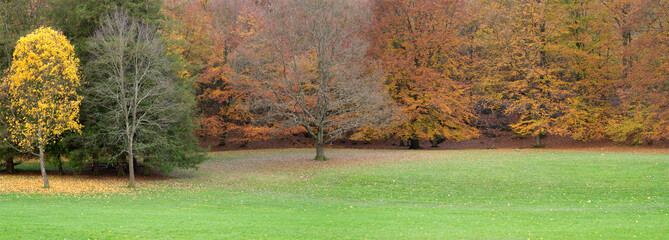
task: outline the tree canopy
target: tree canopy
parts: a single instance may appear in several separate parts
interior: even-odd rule
[[[134,163],[139,152],[145,163],[152,163],[156,166],[168,167],[160,163],[168,162],[175,156],[180,156],[181,163],[175,163],[179,166],[190,167],[199,162],[202,157],[190,156],[187,148],[181,148],[178,140],[194,141],[192,137],[188,137],[188,130],[192,135],[192,129],[188,123],[192,97],[186,88],[190,86],[181,81],[173,71],[161,36],[155,28],[130,16],[128,12],[122,9],[115,9],[103,18],[102,23],[90,43],[92,59],[89,63],[93,85],[88,102],[99,111],[95,114],[97,123],[103,126],[101,132],[106,135],[109,146],[120,141],[129,166],[130,186],[135,186]],[[176,149],[179,153],[168,153]],[[186,131],[185,135],[179,131]],[[195,159],[189,163],[189,159]]]
[[[263,28],[259,30],[255,37],[235,53],[234,69],[239,73],[239,81],[246,88],[250,89],[251,108],[263,113],[262,124],[284,128],[296,126],[302,127],[311,136],[317,149],[316,160],[325,160],[323,148],[325,144],[330,143],[349,131],[383,121],[388,109],[381,86],[380,75],[371,63],[366,61],[365,53],[368,44],[362,35],[366,24],[366,16],[370,13],[366,5],[347,1],[329,1],[317,2],[305,0],[275,1],[263,12],[262,19]]]
[[[8,88],[9,108],[11,113],[7,117],[8,128],[10,133],[10,138],[22,151],[34,153],[40,157],[40,162],[45,188],[49,187],[44,166],[44,147],[57,140],[60,135],[66,131],[80,131],[81,127],[78,120],[81,98],[76,91],[80,84],[78,73],[79,61],[74,55],[74,48],[61,33],[50,28],[40,28],[20,39],[16,45],[13,59],[9,74],[5,79]]]
[[[540,147],[544,136],[555,135],[585,141],[605,139],[632,144],[669,140],[669,64],[667,60],[669,15],[667,0],[366,0],[358,1],[336,0],[313,1],[299,0],[259,1],[233,0],[16,0],[0,2],[0,66],[3,91],[0,95],[2,122],[0,154],[9,164],[17,149],[43,156],[47,150],[57,163],[66,155],[76,173],[90,165],[112,164],[122,176],[127,170],[132,178],[139,167],[167,172],[175,168],[193,168],[204,159],[199,143],[214,138],[220,145],[265,139],[272,134],[311,136],[319,160],[325,159],[324,146],[338,139],[367,140],[390,138],[409,142],[412,149],[429,140],[434,147],[444,141],[459,141],[484,137],[520,135],[535,139],[535,145]]]

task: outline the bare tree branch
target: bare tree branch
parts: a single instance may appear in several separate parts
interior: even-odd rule
[[[365,3],[341,0],[323,1],[295,0],[282,0],[274,2],[263,11],[263,28],[250,43],[239,48],[234,55],[233,66],[238,74],[238,83],[240,88],[249,89],[253,101],[251,108],[266,116],[257,123],[270,125],[276,123],[283,127],[302,126],[313,137],[317,150],[316,159],[324,160],[323,145],[331,142],[348,132],[372,124],[382,124],[390,115],[390,107],[381,86],[382,77],[379,70],[373,67],[366,55],[368,44],[361,35],[368,24],[370,11]]]

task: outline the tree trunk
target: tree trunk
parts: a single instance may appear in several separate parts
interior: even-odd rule
[[[403,138],[400,138],[400,141],[399,146],[406,146],[405,141]]]
[[[409,149],[421,149],[420,144],[420,140],[418,139],[411,138],[410,140],[409,138],[410,144]]]
[[[324,148],[323,144],[316,143],[316,155],[315,160],[322,161],[326,160],[325,156],[324,155]]]
[[[117,176],[125,176],[124,165],[123,161],[119,159],[117,162]]]
[[[9,174],[14,174],[15,172],[13,157],[10,157],[5,160],[6,162],[6,172]]]
[[[58,166],[58,174],[60,175],[64,175],[63,164],[64,163],[59,163]]]
[[[431,146],[432,148],[436,148],[439,147],[439,143],[438,143],[439,141],[435,139],[431,140],[430,141],[432,145]]]
[[[316,156],[314,159],[318,161],[322,161],[326,160],[326,157],[324,155],[324,136],[323,129],[322,127],[318,127],[318,132],[315,140],[316,152]]]
[[[96,176],[100,175],[99,164],[98,162],[94,161],[93,164],[93,175]]]
[[[44,185],[43,188],[50,188],[48,178],[46,173],[45,164],[45,157],[44,150],[43,146],[39,146],[39,147],[40,167]]]
[[[62,158],[57,161],[58,165],[58,171],[59,175],[64,175],[63,165]]]
[[[544,147],[541,144],[541,135],[539,134],[535,136],[535,147]]]
[[[129,183],[128,187],[133,188],[135,187],[134,165],[133,157],[134,158],[132,141],[128,141],[128,149],[127,158],[129,166]]]
[[[222,134],[218,136],[220,139],[218,145],[219,146],[226,146],[226,134]]]

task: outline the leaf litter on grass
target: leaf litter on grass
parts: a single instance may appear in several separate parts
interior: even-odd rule
[[[127,187],[128,181],[126,177],[106,176],[88,176],[66,175],[49,175],[50,188],[46,189],[42,188],[43,184],[40,175],[28,174],[26,175],[0,175],[0,193],[34,193],[57,194],[88,194],[129,193],[156,190],[167,186],[189,188],[193,184],[171,181],[167,178],[145,177],[138,177],[137,188],[131,189]]]

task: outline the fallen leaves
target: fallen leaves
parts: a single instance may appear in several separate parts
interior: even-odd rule
[[[127,187],[128,181],[126,177],[98,176],[97,177],[89,176],[53,175],[49,175],[50,184],[50,188],[46,189],[42,188],[43,184],[41,177],[38,175],[0,175],[0,193],[61,193],[70,194],[93,193],[111,193],[130,192],[134,190]],[[148,189],[153,189],[164,184],[165,181],[150,179],[142,181],[141,178],[137,184],[137,188]]]

